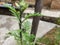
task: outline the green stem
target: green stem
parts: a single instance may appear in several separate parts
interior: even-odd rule
[[[20,14],[19,23],[19,27],[21,31],[22,29],[21,28],[22,24],[21,17],[22,19],[22,15],[21,8],[20,6]],[[20,41],[21,45],[22,45],[22,32],[20,32],[20,40],[21,42]],[[18,1],[21,2],[21,0]]]
[[[21,16],[20,14],[19,25],[20,31],[21,29],[22,24],[21,21]],[[21,45],[22,45],[22,32],[20,32],[20,33]]]

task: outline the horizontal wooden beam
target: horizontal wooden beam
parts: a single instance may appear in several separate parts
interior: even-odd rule
[[[41,16],[40,19],[41,20],[48,22],[54,23],[57,24],[57,19],[59,18],[53,17],[45,16]],[[1,6],[0,7],[0,15],[5,15],[14,16],[12,15],[11,14],[11,13],[8,8]],[[17,7],[16,10],[18,10]],[[24,16],[23,15],[23,17],[24,17]]]
[[[42,16],[41,15],[40,20],[53,23],[60,25],[57,23],[58,18],[54,17],[44,16]]]
[[[52,23],[60,25],[60,23],[58,23],[58,21],[59,17],[54,17],[44,16],[40,16],[40,20]],[[24,17],[25,13],[24,15],[23,13],[23,19]],[[30,17],[31,20],[33,17]]]

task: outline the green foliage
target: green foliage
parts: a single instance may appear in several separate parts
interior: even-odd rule
[[[26,33],[21,34],[23,35],[22,38],[23,36],[23,41],[25,44],[23,45],[33,45],[35,43],[31,41],[33,41],[33,38],[35,38],[34,35],[31,34],[30,36],[30,34],[26,32]]]
[[[23,12],[28,6],[27,2],[26,4],[24,0],[22,0],[19,4],[20,8],[20,11]]]
[[[37,42],[48,45],[50,44],[50,39],[48,38],[41,37],[43,38],[39,38],[37,41]]]
[[[25,30],[29,31],[31,29],[31,25],[29,21],[24,21],[26,22],[23,22],[22,26]]]
[[[16,4],[19,10],[16,10],[14,7],[6,5],[5,6],[9,8],[9,9],[12,14],[13,15],[18,19],[19,23],[19,25],[20,29],[18,30],[14,30],[9,32],[8,34],[11,34],[9,35],[14,36],[15,40],[16,40],[18,45],[34,45],[33,39],[36,37],[32,34],[30,34],[30,31],[31,27],[30,22],[26,21],[27,19],[33,16],[41,16],[41,14],[39,13],[27,14],[24,19],[23,21],[22,19],[22,15],[25,9],[28,8],[28,4],[23,0],[21,0],[17,3]],[[20,35],[20,32],[22,34]],[[22,36],[23,37],[19,37],[21,36]],[[20,26],[20,24],[21,24],[21,25]]]
[[[55,33],[55,39],[56,39],[55,43],[58,44],[60,43],[60,27],[59,27],[55,30],[57,30]]]
[[[33,35],[29,35],[29,33],[22,33],[22,44],[24,45],[28,45],[32,44],[33,45],[34,43],[33,44],[32,39],[35,37]],[[10,35],[14,36],[14,37],[17,42],[18,44],[19,42],[19,45],[21,44],[20,40],[21,42],[20,36],[21,35],[16,33],[18,33],[17,30],[15,31],[13,31],[9,33]]]
[[[5,7],[8,7],[10,12],[11,12],[11,14],[17,18],[19,20],[20,19],[19,15],[20,17],[20,11],[18,11],[13,7],[6,4],[5,3]]]
[[[8,34],[12,36],[15,36],[13,37],[17,40],[20,40],[20,35],[19,35],[21,31],[22,30],[12,30],[14,31],[10,31]]]
[[[33,14],[29,14],[25,16],[25,19],[27,19],[33,16],[43,16],[39,13],[35,13]]]
[[[57,27],[55,30],[55,32],[51,34],[55,37],[52,37],[52,39],[50,38],[51,36],[52,35],[48,36],[43,36],[43,37],[38,39],[37,42],[47,45],[60,45],[60,27]]]
[[[57,19],[56,23],[60,25],[60,17],[58,18]]]

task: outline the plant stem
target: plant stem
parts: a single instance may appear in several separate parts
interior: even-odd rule
[[[21,20],[21,16],[20,14],[19,25],[20,31],[21,29],[21,25],[22,27]],[[21,45],[22,45],[22,32],[20,32],[20,33]]]
[[[21,25],[22,27],[22,20],[21,22],[22,18],[21,20],[22,16],[22,12],[20,10],[20,15],[19,22],[19,26],[20,30],[22,30]],[[20,32],[20,33],[21,45],[22,45],[22,32]]]
[[[19,26],[20,30],[22,30],[21,26],[22,26],[22,20],[21,22],[22,18],[21,20],[23,12],[21,10],[21,6],[20,8],[20,15],[19,22]],[[22,45],[22,31],[20,33],[20,40],[21,42],[20,41],[21,45]],[[18,1],[21,2],[21,0]]]

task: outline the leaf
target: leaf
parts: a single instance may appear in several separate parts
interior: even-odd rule
[[[8,34],[15,37],[20,37],[20,34],[21,30],[13,30],[8,33]]]
[[[34,41],[32,40],[36,37],[32,34],[31,33],[29,41],[32,42]]]
[[[24,11],[28,6],[28,4],[23,0],[18,3],[20,7],[20,11],[23,12],[24,12]]]
[[[25,16],[25,19],[27,19],[34,16],[43,16],[39,13],[35,13],[33,14],[29,14]]]
[[[31,25],[32,24],[28,21],[25,21],[23,24],[23,28],[27,31],[32,28],[30,27]]]
[[[23,33],[23,40],[25,40],[29,42],[32,42],[35,37],[32,33],[31,35],[27,33]]]
[[[10,9],[10,11],[12,14],[13,15],[16,17],[17,17],[18,20],[20,16],[20,12],[15,10],[14,8],[14,10]]]
[[[19,17],[20,13],[19,11],[15,11],[17,10],[13,7],[8,5],[4,5],[8,8],[9,8],[9,10],[12,14],[13,16],[14,14],[15,18],[16,16],[19,21],[20,15]]]

